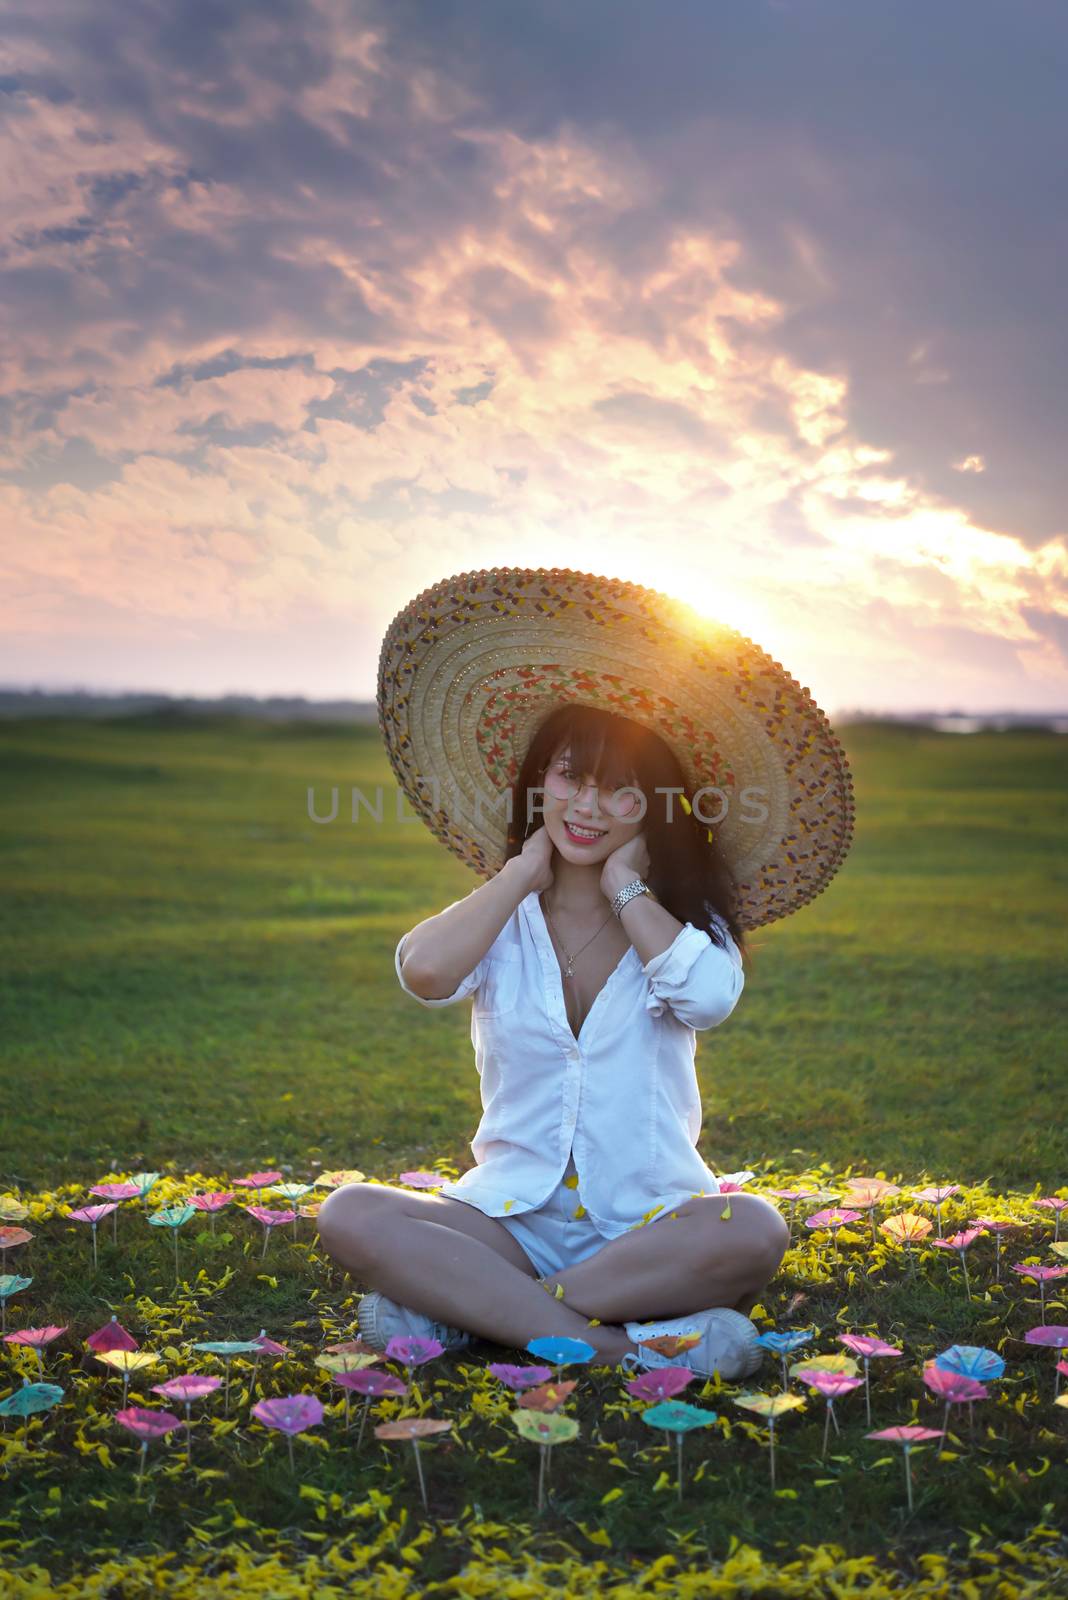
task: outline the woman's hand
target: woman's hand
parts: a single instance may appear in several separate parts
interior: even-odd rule
[[[513,859],[521,863],[524,876],[529,883],[528,892],[542,892],[552,887],[554,880],[552,861],[555,848],[545,826],[541,823],[524,843],[519,857]]]
[[[645,878],[651,864],[644,831],[639,831],[624,844],[611,853],[603,863],[600,881],[601,892],[610,900],[628,882],[635,877]]]

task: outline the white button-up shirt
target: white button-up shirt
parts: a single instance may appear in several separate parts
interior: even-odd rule
[[[489,1216],[515,1215],[541,1206],[561,1181],[573,1148],[578,1175],[578,1198],[599,1231],[609,1239],[697,1194],[718,1194],[720,1182],[696,1150],[703,1112],[695,1068],[696,1032],[722,1024],[735,1007],[745,982],[741,956],[722,919],[712,914],[725,937],[727,949],[718,947],[706,932],[687,922],[667,949],[644,965],[631,944],[595,999],[576,1040],[566,1014],[561,971],[536,890],[523,898],[479,964],[448,997],[425,1000],[406,985],[401,970],[402,937],[394,961],[401,987],[424,1006],[446,1006],[473,996],[471,1032],[484,1112],[470,1147],[477,1165],[438,1192],[473,1203]]]

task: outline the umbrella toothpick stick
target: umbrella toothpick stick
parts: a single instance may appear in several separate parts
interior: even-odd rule
[[[682,1499],[682,1455],[683,1435],[680,1430],[676,1435],[677,1455],[677,1497],[680,1503]]]
[[[415,1461],[424,1511],[429,1511],[425,1482],[421,1461],[419,1442],[418,1438],[413,1437],[411,1441],[415,1456]]]

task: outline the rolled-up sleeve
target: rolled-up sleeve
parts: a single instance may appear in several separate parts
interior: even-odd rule
[[[395,954],[395,966],[398,980],[402,989],[422,1005],[429,1007],[445,1006],[456,1003],[474,994],[483,979],[485,960],[481,961],[471,973],[464,977],[456,988],[450,995],[440,998],[427,998],[419,995],[406,983],[402,971],[402,947],[407,934],[405,934],[398,943]]]
[[[681,1021],[698,1030],[718,1025],[730,1015],[743,991],[744,975],[741,954],[722,919],[716,918],[717,924],[725,939],[726,949],[716,945],[708,933],[687,922],[669,947],[642,967],[650,983],[645,1008],[655,1016],[661,1015],[665,1006]]]

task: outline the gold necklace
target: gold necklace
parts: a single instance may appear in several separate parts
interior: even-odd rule
[[[563,941],[548,911],[547,906],[543,906],[544,913],[567,958],[567,966],[563,974],[564,979],[574,979],[573,963],[576,958],[598,935],[608,923],[614,914],[611,910],[605,921],[574,955],[569,954],[564,946]]]

